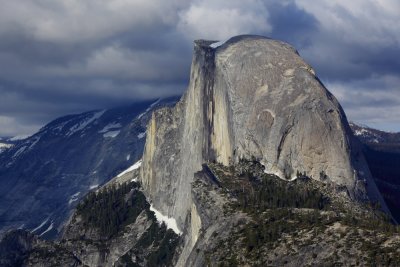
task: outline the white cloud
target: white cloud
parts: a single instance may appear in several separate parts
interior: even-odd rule
[[[397,30],[400,23],[399,9],[400,11],[400,2],[397,0],[354,0],[350,1],[346,0],[322,0],[310,3],[310,0],[294,0],[302,8],[316,17],[320,23],[321,27],[321,31],[327,34],[331,34],[342,39],[346,43],[356,43],[365,45],[400,44],[400,31]]]
[[[190,39],[201,39],[222,40],[239,34],[258,33],[266,33],[271,31],[271,26],[268,22],[268,13],[262,1],[254,0],[236,1],[225,1],[219,0],[215,1],[207,0],[202,0],[198,1],[193,1],[189,8],[180,13],[180,21],[177,28],[184,33]]]
[[[37,40],[54,42],[59,43],[79,43],[107,38],[122,32],[138,29],[157,27],[161,25],[173,25],[178,18],[176,10],[185,6],[185,1],[181,0],[164,1],[160,0],[87,0],[83,1],[77,0],[38,0],[34,1],[30,0],[20,0],[16,1],[0,0],[0,36],[10,31],[17,31],[21,30]]]

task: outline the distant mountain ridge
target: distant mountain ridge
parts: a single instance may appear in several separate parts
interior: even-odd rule
[[[13,145],[0,153],[0,233],[10,228],[20,228],[29,229],[34,233],[46,238],[51,238],[57,236],[70,212],[78,202],[87,192],[104,184],[111,178],[131,165],[141,157],[143,150],[146,132],[146,125],[152,111],[157,108],[175,103],[175,97],[166,99],[142,102],[128,106],[104,110],[91,111],[74,115],[68,115],[57,119],[44,126],[35,134],[25,139],[12,141]]]
[[[14,146],[17,141],[21,139],[19,139],[14,137],[0,137],[0,153],[1,153],[10,148]]]
[[[363,152],[366,158],[370,170],[379,190],[383,196],[386,202],[397,222],[400,222],[400,133],[391,133],[371,128],[367,126],[361,126],[354,123],[350,123],[350,127],[352,128],[354,134],[363,144]]]
[[[7,142],[4,142],[0,140],[0,153],[1,153],[10,148],[14,145]]]
[[[400,148],[400,132],[388,132],[376,129],[370,127],[365,125],[361,125],[353,122],[350,122],[349,124],[354,134],[358,138],[364,143],[373,145],[374,143],[376,147],[381,146],[392,146],[392,148]]]

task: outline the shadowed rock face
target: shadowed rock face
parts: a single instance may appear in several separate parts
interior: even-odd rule
[[[364,199],[368,197],[385,205],[372,179],[359,145],[354,139],[343,111],[336,99],[330,94],[315,75],[314,71],[298,54],[295,49],[286,43],[257,36],[239,36],[231,39],[221,46],[214,48],[210,46],[213,42],[201,40],[195,42],[190,81],[188,90],[177,105],[172,108],[164,108],[153,113],[149,126],[141,172],[141,178],[144,189],[156,208],[176,219],[180,228],[184,228],[186,217],[191,205],[190,191],[194,173],[200,170],[202,162],[215,161],[228,165],[230,161],[236,162],[241,158],[255,157],[265,165],[267,172],[275,173],[282,178],[294,178],[298,170],[319,181],[322,171],[324,179],[345,186],[352,197],[356,199]]]
[[[354,123],[349,123],[355,135],[363,144],[363,152],[365,156],[372,175],[376,184],[393,216],[397,222],[400,222],[400,133],[391,133],[378,130],[365,126],[358,125]]]

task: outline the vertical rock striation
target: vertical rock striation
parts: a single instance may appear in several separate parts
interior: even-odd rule
[[[183,228],[185,223],[187,212],[191,205],[191,183],[193,179],[193,174],[201,169],[201,163],[216,158],[216,152],[213,148],[213,139],[211,135],[213,124],[213,116],[216,103],[213,100],[214,91],[215,55],[215,50],[208,46],[213,42],[201,41],[196,41],[192,65],[189,88],[181,100],[175,107],[161,109],[154,113],[148,127],[148,134],[144,152],[141,178],[143,186],[150,199],[158,209],[177,220],[178,227]]]
[[[285,43],[258,36],[237,36],[218,47],[210,45],[215,42],[201,40],[195,41],[189,88],[176,106],[155,111],[149,124],[141,172],[142,184],[147,195],[157,209],[176,219],[179,227],[183,230],[186,222],[190,222],[189,211],[193,210],[191,198],[191,184],[195,172],[200,171],[203,162],[216,161],[227,165],[240,159],[255,157],[265,166],[267,171],[278,174],[281,178],[294,178],[297,172],[305,173],[315,179],[333,182],[344,186],[354,199],[370,199],[384,203],[372,179],[363,155],[351,132],[345,114],[337,101],[326,89],[315,75],[314,71],[298,54],[295,49]],[[192,227],[198,229],[199,221]]]

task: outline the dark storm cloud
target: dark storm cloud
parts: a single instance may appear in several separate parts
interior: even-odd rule
[[[318,29],[318,22],[315,17],[308,13],[304,9],[300,9],[294,2],[285,3],[284,1],[280,2],[276,1],[276,2],[267,3],[268,10],[270,15],[269,20],[273,26],[270,35],[277,39],[279,39],[294,45],[298,50],[311,45],[313,35]]]
[[[360,43],[361,44],[353,43],[349,44],[344,40],[330,36],[324,36],[318,35],[313,38],[314,42],[311,46],[304,49],[300,49],[301,54],[312,64],[322,79],[327,80],[345,80],[349,81],[357,79],[365,79],[375,75],[400,75],[400,63],[395,55],[400,54],[400,45],[392,44],[383,44],[374,46]]]
[[[176,29],[178,17],[177,9],[186,7],[185,1],[170,1],[166,3],[162,1],[82,1],[22,1],[1,1],[0,20],[0,103],[0,135],[12,135],[22,133],[31,133],[49,120],[61,115],[129,103],[143,99],[162,97],[182,93],[186,84],[189,71],[192,47]]]
[[[68,0],[22,0],[16,1],[0,0],[0,125],[0,135],[31,133],[50,120],[61,115],[99,108],[104,108],[140,100],[180,94],[187,87],[192,49],[192,40],[197,38],[224,39],[234,35],[248,33],[265,35],[291,43],[314,68],[323,81],[343,104],[349,118],[361,122],[393,129],[400,125],[399,98],[400,63],[396,55],[400,54],[400,34],[398,30],[400,5],[394,0],[315,1],[305,0],[267,1],[255,0],[190,0],[154,1],[136,0]]]

